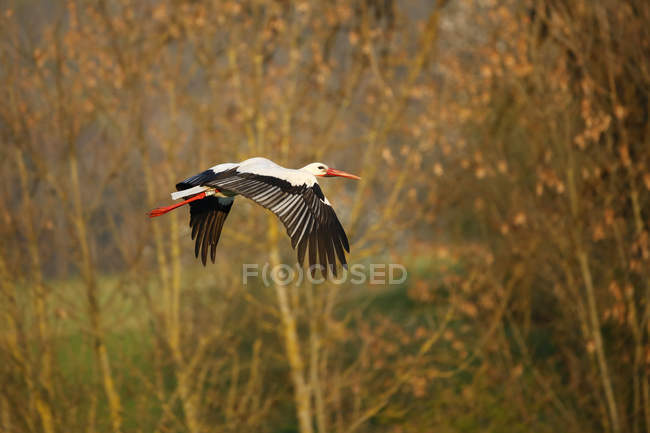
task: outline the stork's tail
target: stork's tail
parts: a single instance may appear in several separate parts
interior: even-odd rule
[[[177,208],[184,205],[197,200],[202,199],[206,197],[206,192],[201,193],[196,195],[184,201],[170,206],[157,208],[150,211],[146,214],[151,218],[160,216]]]

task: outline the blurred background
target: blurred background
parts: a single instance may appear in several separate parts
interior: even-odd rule
[[[650,121],[650,3],[644,0],[355,0],[269,1],[0,0],[0,432],[488,432],[650,432]],[[260,155],[292,168],[317,160],[362,176],[363,181],[325,180],[321,183],[351,239],[351,263],[400,263],[408,269],[408,280],[398,285],[335,285],[266,286],[254,278],[242,283],[242,263],[295,263],[295,255],[277,218],[245,200],[238,200],[226,222],[215,264],[202,267],[193,255],[186,208],[151,221],[144,212],[168,203],[175,182],[220,162],[238,161]]]

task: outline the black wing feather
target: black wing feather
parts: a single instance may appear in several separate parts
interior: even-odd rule
[[[285,226],[293,248],[297,250],[298,261],[302,264],[307,250],[309,263],[312,269],[319,264],[324,274],[327,269],[336,275],[336,259],[345,267],[347,266],[344,250],[349,252],[349,246],[346,234],[333,209],[325,200],[325,196],[317,183],[310,186],[304,185],[294,185],[280,178],[249,173],[240,173],[235,168],[219,173],[205,172],[188,179],[177,186],[191,187],[200,184],[243,195],[275,213]],[[204,199],[193,203],[202,203]]]
[[[196,238],[195,242],[195,255],[198,259],[200,252],[203,265],[206,265],[207,261],[208,250],[210,250],[210,259],[214,264],[216,255],[216,249],[224,223],[233,203],[232,199],[225,199],[211,196],[190,203],[190,226],[192,230],[192,240]]]
[[[233,203],[233,199],[229,198],[209,196],[203,199],[196,201],[190,203],[190,218],[191,236],[195,243],[195,255],[198,259],[200,253],[202,264],[206,265],[209,251],[211,262],[215,262],[216,254],[216,250],[223,226]],[[210,169],[188,178],[176,184],[177,191],[184,190],[195,186],[206,185],[211,181],[218,178],[219,174]]]

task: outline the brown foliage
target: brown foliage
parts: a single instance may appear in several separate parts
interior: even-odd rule
[[[113,431],[417,431],[498,430],[650,432],[650,249],[649,6],[641,0],[395,2],[391,1],[74,1],[64,2],[0,2],[0,198],[0,430],[16,432]],[[150,222],[144,212],[166,200],[177,180],[218,163],[263,155],[293,168],[318,159],[362,175],[360,183],[328,182],[324,187],[351,238],[353,263],[404,263],[410,274],[405,286],[387,287],[303,283],[298,287],[242,283],[241,263],[293,263],[294,257],[275,218],[240,199],[227,220],[215,265],[203,269],[194,261],[184,210]]]

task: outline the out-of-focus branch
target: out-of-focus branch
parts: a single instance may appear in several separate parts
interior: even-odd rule
[[[53,412],[49,402],[54,396],[53,390],[54,386],[52,380],[52,358],[48,319],[46,309],[46,293],[43,282],[39,243],[39,234],[35,226],[34,203],[28,186],[28,174],[23,159],[22,151],[17,150],[15,156],[16,164],[20,178],[24,217],[26,234],[31,262],[31,272],[34,291],[33,300],[38,332],[38,340],[42,353],[38,364],[39,378],[38,382],[42,391],[37,391],[35,402],[36,408],[40,415],[44,431],[52,433],[54,428]]]
[[[286,287],[275,283],[274,287],[282,319],[282,334],[284,338],[286,352],[291,371],[291,376],[294,389],[294,397],[299,424],[301,433],[309,433],[313,432],[312,420],[312,411],[310,390],[305,380],[304,369],[299,338],[296,327],[296,321],[294,313],[290,310]],[[274,268],[280,264],[279,252],[277,247],[278,239],[277,226],[274,215],[269,215],[268,234],[268,245],[271,246],[270,255],[270,259],[271,267]]]

